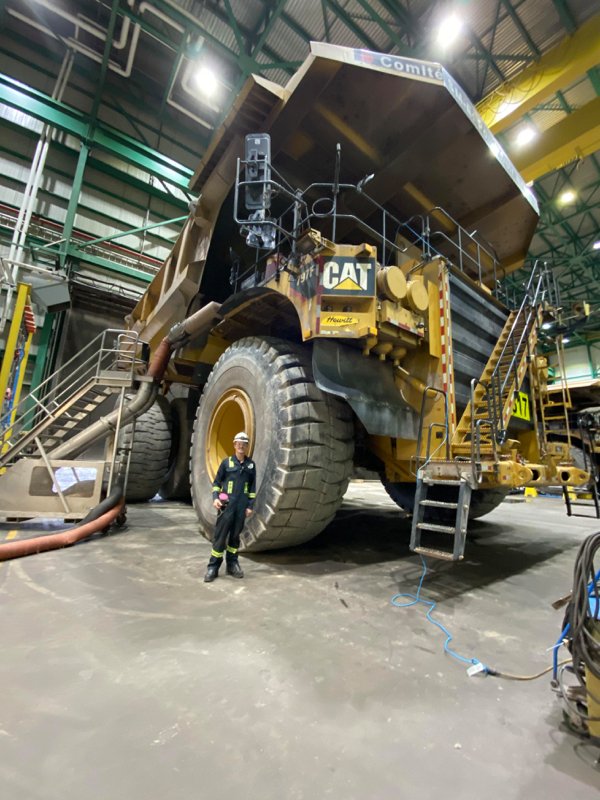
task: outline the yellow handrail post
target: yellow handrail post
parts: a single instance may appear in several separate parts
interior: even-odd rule
[[[19,334],[26,304],[27,304],[31,287],[29,284],[19,283],[16,300],[4,354],[0,371],[0,404],[3,404],[9,381]]]

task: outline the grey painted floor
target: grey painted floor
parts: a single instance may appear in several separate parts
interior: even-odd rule
[[[563,728],[561,712],[546,677],[528,684],[467,677],[465,667],[443,653],[443,634],[426,621],[424,606],[400,609],[389,603],[394,593],[415,591],[421,564],[406,548],[409,528],[377,483],[354,483],[334,524],[311,544],[290,551],[244,558],[245,580],[222,577],[209,586],[201,583],[210,545],[197,534],[192,509],[172,502],[130,508],[128,530],[71,548],[0,565],[2,700],[0,704],[0,797],[15,800],[129,800],[262,798],[425,799],[599,798],[599,751]],[[435,563],[424,582],[424,594],[438,602],[436,617],[452,631],[457,651],[508,672],[533,673],[550,664],[546,650],[559,635],[562,617],[549,603],[569,590],[576,549],[584,536],[600,528],[599,520],[566,519],[560,500],[541,497],[530,503],[506,503],[476,525],[464,564]]]

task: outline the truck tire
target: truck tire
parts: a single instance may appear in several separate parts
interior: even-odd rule
[[[570,458],[574,466],[579,469],[586,471],[589,471],[590,467],[590,457],[588,456],[587,458],[582,448],[575,445],[570,445]]]
[[[167,474],[171,441],[171,424],[170,407],[167,399],[159,395],[152,407],[135,420],[135,430],[130,459],[126,495],[127,502],[146,502],[156,495]],[[131,443],[132,425],[123,427],[119,435],[119,446],[127,446]]]
[[[190,468],[190,452],[193,423],[187,417],[187,398],[174,398],[170,404],[171,426],[171,445],[169,457],[169,465],[166,477],[159,491],[160,496],[166,500],[178,500],[190,502],[191,498],[189,466]]]
[[[212,482],[222,459],[233,452],[232,440],[236,432],[245,430],[250,437],[252,457],[257,466],[257,497],[254,511],[241,534],[242,547],[247,551],[277,549],[306,542],[322,531],[335,515],[346,490],[351,469],[354,444],[351,412],[343,401],[320,390],[313,380],[310,348],[269,337],[253,337],[239,340],[226,350],[211,372],[199,404],[194,427],[190,465],[192,498],[204,537],[211,539],[216,516],[212,501]]]
[[[590,479],[586,485],[592,492],[594,481],[594,474],[596,477],[596,485],[597,491],[600,490],[600,471],[599,467],[598,454],[589,454],[589,452],[584,453],[583,449],[576,445],[571,445],[570,450],[570,456],[574,466],[584,471],[590,472]]]
[[[476,519],[489,513],[501,503],[508,494],[508,490],[498,489],[485,489],[474,491],[471,496],[471,501],[468,520]],[[412,514],[413,510],[416,488],[416,484],[407,482],[392,483],[381,477],[382,483],[386,491],[392,500],[405,511]],[[434,522],[434,517],[442,524],[450,520],[450,514],[438,508],[435,512],[430,507],[428,514],[428,519]],[[429,499],[446,500],[450,501],[454,498],[446,494],[443,487],[435,492],[428,494]]]

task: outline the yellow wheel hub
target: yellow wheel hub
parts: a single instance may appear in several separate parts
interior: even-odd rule
[[[254,433],[254,416],[251,402],[248,396],[242,389],[233,388],[226,391],[220,398],[213,409],[209,422],[206,443],[206,462],[211,481],[213,480],[223,458],[233,453],[233,438],[239,431],[245,431],[250,438],[249,453],[253,451]]]

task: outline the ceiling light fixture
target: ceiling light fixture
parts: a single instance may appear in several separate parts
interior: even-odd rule
[[[207,97],[213,97],[218,87],[218,81],[214,72],[207,67],[200,67],[195,76],[196,83],[201,92]]]
[[[598,251],[596,250],[600,250],[600,239],[599,239],[595,241],[594,242],[592,245],[592,249]]]
[[[570,339],[568,336],[563,336],[562,341],[563,344],[565,344],[569,343]]]
[[[463,21],[455,14],[451,14],[443,20],[439,26],[437,34],[437,41],[439,45],[445,48],[451,46],[457,39],[463,28]]]
[[[570,204],[574,202],[576,198],[576,193],[571,190],[566,190],[560,195],[558,199],[559,203],[565,205]]]
[[[532,126],[521,128],[521,129],[517,135],[515,141],[516,145],[520,147],[526,146],[528,144],[536,138],[537,134],[536,130]]]

